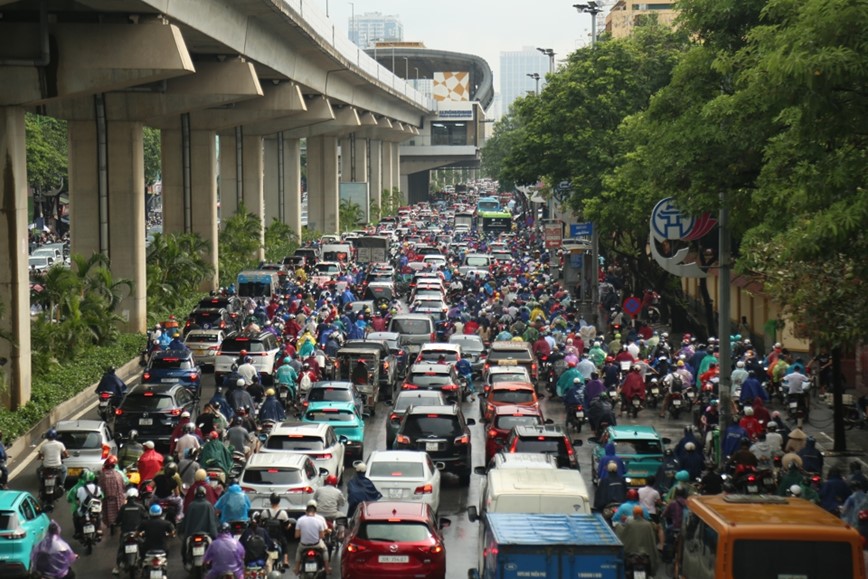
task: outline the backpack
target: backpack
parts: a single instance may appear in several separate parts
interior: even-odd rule
[[[267,560],[267,546],[264,538],[259,533],[252,533],[244,544],[245,554],[245,562],[248,563]]]
[[[681,392],[683,389],[683,381],[681,377],[676,373],[672,373],[672,378],[670,384],[670,388],[672,392]]]
[[[303,390],[307,390],[311,388],[312,384],[309,374],[305,371],[299,381],[299,387]]]
[[[286,512],[282,509],[278,510],[273,516],[269,509],[263,509],[260,514],[261,518],[265,523],[266,529],[271,537],[276,540],[279,540],[284,534],[284,527],[285,521],[281,521],[279,518],[282,512]]]

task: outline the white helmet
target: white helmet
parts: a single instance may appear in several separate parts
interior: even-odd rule
[[[743,368],[745,365],[744,361],[739,360],[736,365],[737,365],[738,368]]]

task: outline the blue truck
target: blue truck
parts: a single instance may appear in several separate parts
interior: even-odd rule
[[[526,578],[573,579],[621,579],[625,578],[623,546],[613,531],[599,514],[527,514],[487,513],[484,518],[485,528],[479,567],[468,571],[468,579],[521,579]]]

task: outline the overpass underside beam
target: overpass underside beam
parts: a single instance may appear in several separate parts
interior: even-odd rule
[[[30,400],[31,368],[30,315],[30,296],[28,270],[28,182],[27,178],[24,118],[24,109],[3,106],[0,110],[0,304],[4,310],[0,318],[0,382],[3,406],[16,410]]]

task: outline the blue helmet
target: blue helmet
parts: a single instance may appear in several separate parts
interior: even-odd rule
[[[50,428],[47,432],[45,436],[47,440],[56,440],[57,436],[57,432],[54,428]]]
[[[150,516],[155,517],[157,517],[162,516],[163,512],[161,506],[158,504],[154,504],[150,507],[149,512]]]

